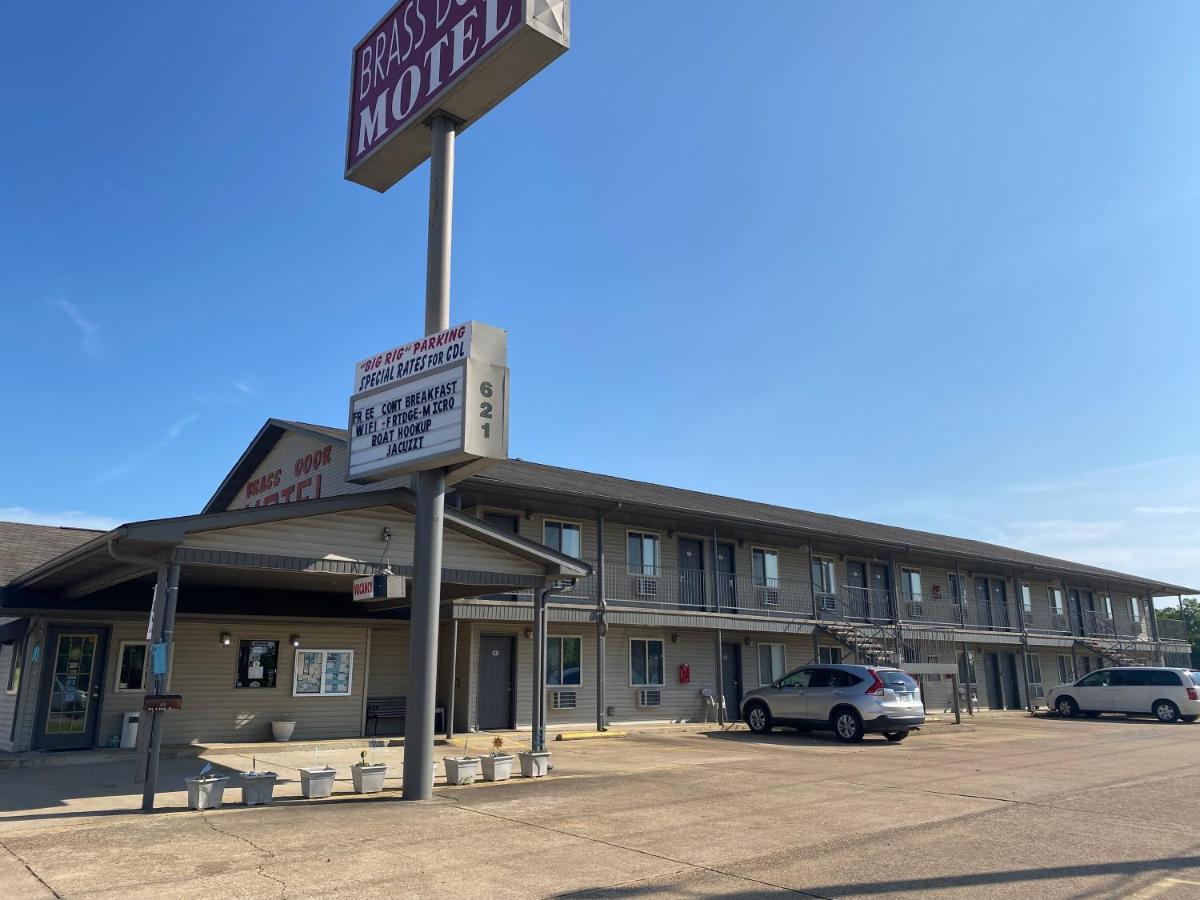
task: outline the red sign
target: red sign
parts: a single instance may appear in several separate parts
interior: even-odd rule
[[[271,505],[320,498],[322,486],[322,475],[319,471],[331,463],[332,445],[327,445],[296,460],[290,471],[286,472],[282,467],[269,471],[247,481],[243,490],[245,508]]]
[[[160,695],[146,695],[143,699],[142,709],[145,711],[157,711],[182,710],[182,696],[178,694],[162,694]]]

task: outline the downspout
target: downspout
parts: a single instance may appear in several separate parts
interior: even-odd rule
[[[1029,654],[1028,627],[1025,616],[1025,608],[1024,597],[1018,571],[1013,571],[1014,590],[1016,595],[1018,614],[1020,618],[1021,630],[1021,644],[1023,655],[1019,669],[1026,699],[1026,709],[1032,716],[1033,712],[1033,705],[1029,682]],[[1031,589],[1031,611],[1032,609],[1032,587]]]
[[[606,649],[606,635],[608,629],[606,595],[606,558],[604,542],[604,525],[607,516],[620,510],[624,504],[618,503],[611,509],[597,515],[597,552],[598,560],[596,608],[597,635],[596,692],[596,728],[600,733],[607,730],[605,697]]]

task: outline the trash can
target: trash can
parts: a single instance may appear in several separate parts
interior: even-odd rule
[[[124,749],[136,748],[137,744],[137,739],[140,713],[139,711],[125,712],[123,718],[123,723],[121,735],[120,747]]]

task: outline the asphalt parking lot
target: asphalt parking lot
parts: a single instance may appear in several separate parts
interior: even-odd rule
[[[1071,720],[1004,715],[980,719],[974,732],[918,734],[896,746],[875,737],[847,747],[826,736],[781,732],[762,739],[743,731],[668,732],[554,744],[556,771],[549,779],[439,789],[432,804],[408,804],[392,793],[371,800],[340,793],[325,801],[283,800],[268,808],[229,807],[202,814],[177,808],[147,816],[121,809],[133,799],[106,796],[99,784],[124,782],[116,763],[0,770],[0,894],[7,898],[416,896],[755,897],[791,893],[819,897],[1131,897],[1169,899],[1200,896],[1200,797],[1194,787],[1200,774],[1200,726],[1114,718]],[[47,790],[65,794],[54,804],[46,804]]]

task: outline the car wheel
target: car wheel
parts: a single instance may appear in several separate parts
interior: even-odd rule
[[[760,702],[755,702],[748,707],[745,713],[746,722],[751,731],[757,734],[768,734],[772,729],[771,715],[766,705]]]
[[[861,741],[864,735],[864,731],[861,718],[855,710],[847,708],[842,708],[834,712],[831,718],[833,729],[837,737],[844,742],[849,743]]]
[[[906,739],[909,735],[909,731],[893,731],[891,732],[886,732],[885,735],[886,739],[890,742],[898,743]]]
[[[1159,700],[1154,704],[1153,711],[1159,721],[1167,723],[1174,722],[1178,719],[1180,715],[1178,707],[1172,702],[1168,700]]]
[[[1058,699],[1056,704],[1056,708],[1059,714],[1064,717],[1073,717],[1079,714],[1078,706],[1071,697],[1065,696]]]

